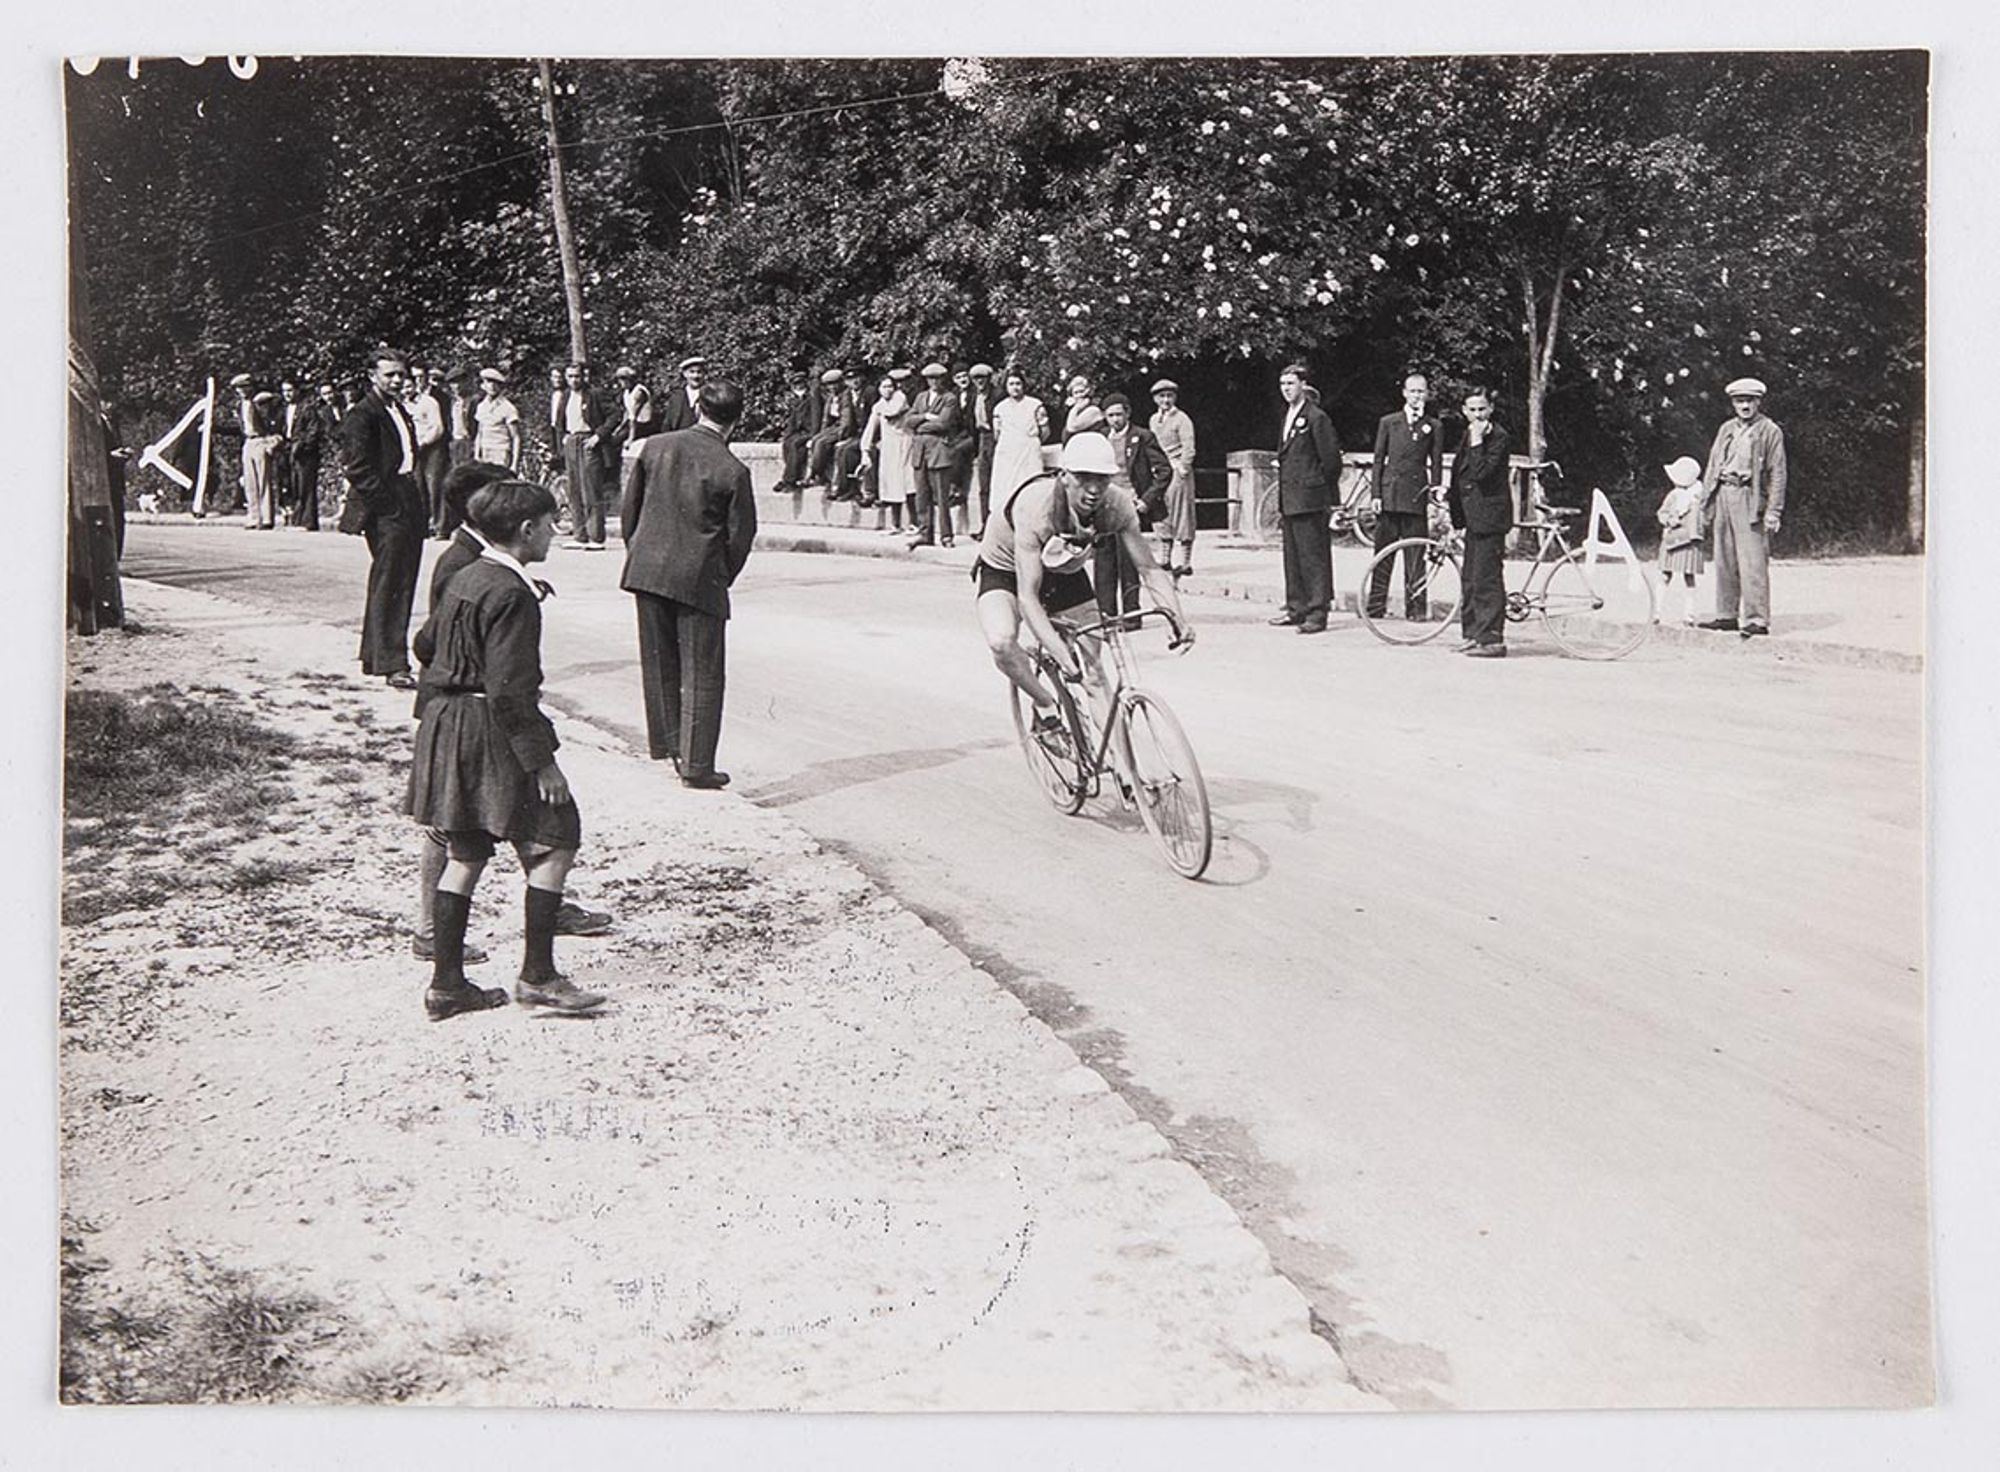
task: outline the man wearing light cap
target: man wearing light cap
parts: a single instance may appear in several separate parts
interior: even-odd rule
[[[658,413],[655,432],[671,432],[692,427],[697,421],[700,388],[705,380],[706,360],[700,355],[685,357],[678,366],[683,382],[667,395]]]
[[[1160,541],[1160,559],[1176,578],[1192,573],[1192,549],[1196,534],[1194,468],[1196,440],[1192,419],[1178,407],[1178,384],[1162,377],[1149,390],[1156,407],[1148,426],[1173,471],[1165,495],[1165,511],[1155,528]]]
[[[1704,476],[1703,520],[1714,527],[1716,571],[1716,617],[1699,625],[1707,629],[1739,631],[1745,639],[1769,634],[1768,537],[1780,529],[1787,483],[1786,448],[1781,428],[1761,412],[1766,386],[1761,380],[1745,377],[1729,383],[1725,390],[1735,412],[1719,429],[1710,452]]]
[[[485,367],[479,373],[480,396],[471,409],[473,457],[480,462],[499,465],[518,475],[520,469],[522,444],[518,409],[506,395],[507,376],[497,368]]]
[[[1054,626],[1052,616],[1072,615],[1093,622],[1097,603],[1085,566],[1093,544],[1112,537],[1135,565],[1155,604],[1173,616],[1177,645],[1193,643],[1172,578],[1154,561],[1140,527],[1133,498],[1108,495],[1111,479],[1120,467],[1111,441],[1095,431],[1081,431],[1063,446],[1059,471],[1046,471],[1025,482],[989,515],[973,569],[979,621],[996,667],[1035,704],[1037,725],[1059,726],[1055,697],[1037,677],[1034,663],[1019,641],[1019,630],[1024,620],[1041,646],[1073,677],[1081,673]],[[1052,571],[1043,549],[1053,542],[1074,553]]]
[[[913,400],[907,421],[914,434],[913,461],[916,524],[908,545],[912,547],[937,543],[948,548],[954,544],[950,492],[954,441],[960,420],[958,400],[948,384],[949,371],[943,363],[932,361],[921,370],[926,386]]]
[[[820,380],[818,426],[809,443],[808,479],[802,489],[827,489],[837,472],[838,451],[844,442],[855,437],[856,406],[846,388],[844,371],[830,366],[821,373]]]

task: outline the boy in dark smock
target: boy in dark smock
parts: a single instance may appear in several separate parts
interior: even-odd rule
[[[418,635],[417,652],[425,664],[407,810],[417,821],[446,834],[448,859],[434,898],[433,975],[424,1002],[432,1020],[505,1004],[504,990],[471,986],[464,976],[464,940],[473,890],[498,838],[512,842],[526,874],[524,957],[514,1000],[561,1011],[588,1011],[605,998],[580,989],[554,969],[553,944],[564,883],[580,840],[580,815],[554,755],[560,743],[540,704],[541,595],[525,566],[545,559],[554,534],[555,501],[545,487],[509,480],[476,493],[468,518],[489,543],[480,557],[452,577],[434,613]]]

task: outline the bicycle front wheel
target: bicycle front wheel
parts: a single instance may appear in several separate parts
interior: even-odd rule
[[[1041,651],[1035,652],[1038,678],[1054,693],[1059,726],[1055,729],[1038,728],[1035,723],[1036,706],[1020,689],[1009,684],[1013,720],[1030,772],[1040,790],[1059,811],[1070,815],[1080,811],[1088,791],[1087,738],[1077,705],[1053,662]]]
[[[1456,623],[1463,594],[1459,561],[1453,549],[1431,538],[1406,538],[1385,546],[1371,561],[1357,594],[1357,607],[1363,622],[1377,637],[1394,644],[1411,645],[1426,643]],[[1387,594],[1392,572],[1400,566],[1403,585],[1400,616],[1390,616]],[[1380,611],[1370,611],[1378,581],[1383,591]]]
[[[1211,857],[1213,832],[1209,800],[1196,757],[1176,717],[1163,703],[1141,691],[1130,691],[1121,706],[1125,752],[1129,756],[1133,796],[1145,826],[1160,843],[1173,870],[1189,879],[1200,877]]]
[[[1542,618],[1550,634],[1565,653],[1581,659],[1606,660],[1619,658],[1637,649],[1651,636],[1656,615],[1657,591],[1651,568],[1623,562],[1586,563],[1583,552],[1574,552],[1550,566],[1541,601]]]

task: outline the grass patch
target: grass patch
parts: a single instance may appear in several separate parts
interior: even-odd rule
[[[64,799],[66,820],[94,820],[87,837],[91,843],[121,843],[142,820],[200,805],[225,819],[251,820],[287,791],[271,777],[296,746],[294,739],[253,719],[233,702],[214,699],[215,692],[156,685],[132,695],[89,689],[71,690],[66,705]]]
[[[161,1404],[264,1402],[320,1398],[311,1378],[322,1346],[342,1333],[343,1323],[317,1295],[270,1285],[249,1272],[225,1266],[199,1253],[179,1257],[173,1285],[161,1302],[136,1305],[110,1299],[103,1280],[108,1265],[87,1249],[88,1225],[67,1222],[62,1239],[60,1387],[64,1403]]]

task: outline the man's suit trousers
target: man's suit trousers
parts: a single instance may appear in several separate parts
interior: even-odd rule
[[[656,759],[678,758],[683,777],[714,772],[725,690],[725,619],[676,600],[635,591],[644,703],[650,755]]]
[[[1505,640],[1506,593],[1504,579],[1505,532],[1469,533],[1465,537],[1462,567],[1461,626],[1463,638],[1478,644],[1503,644]]]
[[[1281,524],[1285,599],[1284,606],[1295,622],[1325,624],[1333,596],[1331,539],[1328,510],[1322,509],[1303,513],[1282,515]]]
[[[293,452],[288,469],[290,519],[293,525],[316,531],[319,527],[318,478],[321,460],[319,455]]]
[[[1101,541],[1094,549],[1093,581],[1098,609],[1107,617],[1121,613],[1135,613],[1141,610],[1140,592],[1141,586],[1138,567],[1117,537]]]
[[[1424,537],[1427,531],[1427,512],[1392,512],[1385,509],[1377,515],[1373,546],[1378,552],[1399,540]],[[1421,549],[1406,547],[1401,558],[1406,618],[1417,619],[1427,616],[1428,600]],[[1373,617],[1384,617],[1392,564],[1386,560],[1375,567],[1365,594],[1368,613]]]
[[[409,669],[409,628],[425,538],[429,523],[421,493],[413,478],[399,477],[391,486],[392,505],[376,513],[363,532],[371,556],[360,648],[363,673],[384,676]]]
[[[565,470],[568,482],[567,499],[571,520],[571,537],[576,540],[601,545],[606,539],[604,493],[596,452],[585,445],[585,433],[572,433],[565,436],[563,445]]]

